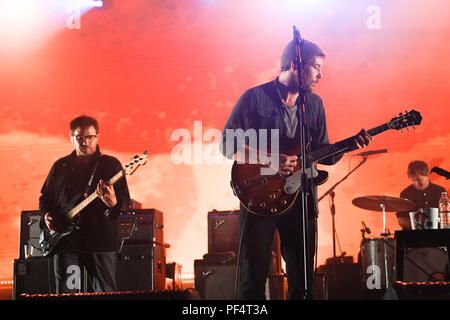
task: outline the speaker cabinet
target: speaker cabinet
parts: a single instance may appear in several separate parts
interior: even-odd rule
[[[164,243],[163,228],[163,215],[161,211],[154,209],[129,209],[120,213],[117,219],[117,227],[120,241],[119,245],[117,279],[119,290],[165,290],[165,249],[170,246]],[[19,259],[14,261],[14,297],[18,297],[22,293],[55,293],[55,286],[53,263],[53,258],[43,257],[39,244],[40,229],[39,225],[40,217],[39,211],[22,211],[21,216],[20,241]]]
[[[45,257],[35,257],[37,258],[21,259],[14,259],[13,299],[20,299],[20,295],[23,293],[32,294],[48,294],[55,293],[55,283],[54,274],[53,259]]]
[[[323,284],[316,283],[316,290],[318,290],[314,295],[319,299],[344,300],[358,300],[362,298],[361,279],[361,270],[359,265],[350,261],[340,261],[338,258],[334,266],[333,266],[332,258],[327,259],[327,263],[318,267],[315,274],[322,274],[325,278],[327,283]],[[316,278],[316,281],[321,280]]]
[[[208,253],[217,253],[231,251],[235,252],[237,254],[238,250],[239,236],[239,211],[220,211],[214,210],[208,213]]]
[[[116,277],[118,289],[120,291],[139,290],[165,290],[165,265],[166,261],[165,256],[165,246],[160,244],[148,245],[130,245],[126,244],[122,249],[118,255],[117,277]]]
[[[209,264],[202,260],[194,260],[194,271],[195,275],[194,282],[194,286],[204,300],[234,300],[234,294],[236,274],[236,264],[225,264],[217,265]]]
[[[236,270],[237,266],[236,263],[218,264],[213,264],[203,260],[194,260],[194,271],[195,275],[194,280],[194,286],[204,300],[233,300],[235,297]],[[267,300],[285,300],[287,284],[285,276],[280,274],[269,274],[266,279],[265,294]]]

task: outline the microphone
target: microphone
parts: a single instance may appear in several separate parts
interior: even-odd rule
[[[441,168],[435,166],[431,169],[430,174],[433,172],[437,173],[437,174],[442,176],[446,178],[447,180],[450,179],[450,172],[447,171]]]
[[[363,221],[362,220],[362,224],[364,228],[368,235],[369,234],[371,233],[371,230],[367,227]]]
[[[380,150],[375,150],[363,152],[356,154],[356,156],[360,156],[365,157],[377,154],[386,153],[389,151],[386,149],[382,149]]]

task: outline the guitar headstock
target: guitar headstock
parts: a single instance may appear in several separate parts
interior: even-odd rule
[[[143,154],[139,155],[135,155],[129,162],[125,164],[124,168],[124,172],[126,175],[130,175],[134,173],[139,167],[145,165],[147,162],[147,157],[148,151],[145,151]]]
[[[412,110],[404,114],[400,112],[399,116],[392,118],[390,122],[388,124],[391,129],[402,130],[400,129],[406,128],[411,126],[420,125],[422,118],[421,114],[418,111]]]

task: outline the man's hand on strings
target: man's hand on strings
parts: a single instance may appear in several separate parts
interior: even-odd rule
[[[354,141],[354,145],[352,149],[352,150],[356,150],[368,146],[373,139],[373,138],[365,129],[361,129],[361,131],[355,136]]]
[[[115,192],[113,186],[108,184],[101,179],[100,179],[98,184],[97,187],[96,192],[99,198],[109,207],[113,207],[117,204],[117,200]]]
[[[61,226],[58,220],[52,212],[47,212],[44,216],[44,220],[45,224],[50,231],[57,231],[60,227]]]
[[[292,155],[280,154],[279,157],[279,173],[283,175],[288,175],[292,173],[297,164],[298,157],[296,155]]]

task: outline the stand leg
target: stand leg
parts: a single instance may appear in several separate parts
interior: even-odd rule
[[[386,225],[386,217],[385,206],[386,205],[382,204],[380,205],[383,211],[383,226],[384,246],[384,259],[385,275],[386,289],[389,289],[389,274],[388,270],[387,253],[387,245],[386,245],[388,238],[387,240]]]

